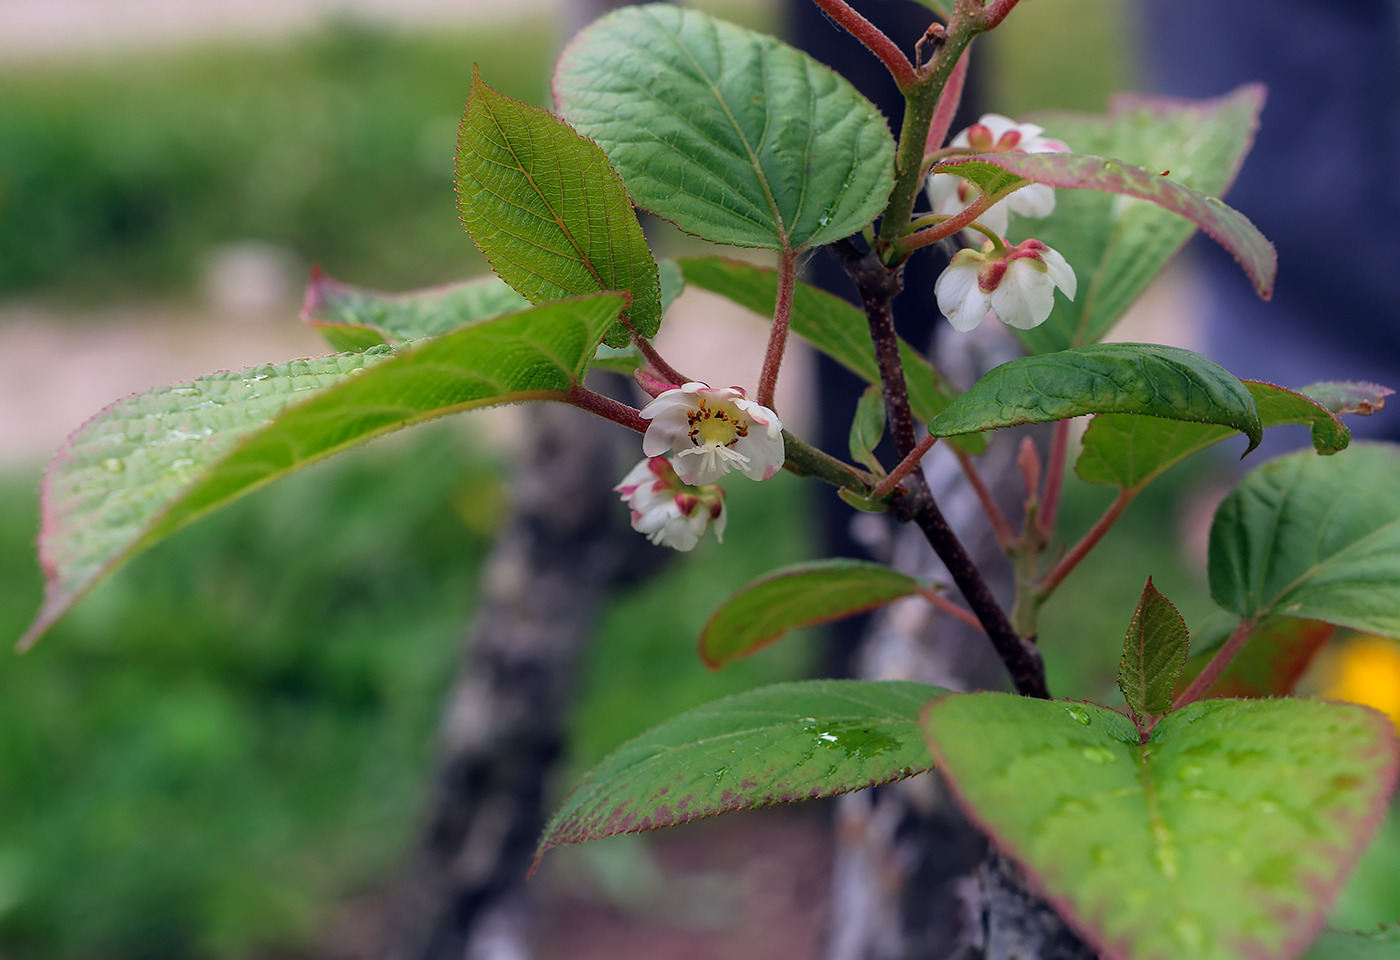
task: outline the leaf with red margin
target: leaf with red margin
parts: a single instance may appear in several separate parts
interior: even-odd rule
[[[1398,767],[1396,731],[1387,718],[1368,707],[1300,700],[1212,700],[1193,703],[1164,717],[1145,743],[1128,718],[1099,706],[979,693],[947,695],[926,707],[922,721],[935,762],[965,811],[1001,850],[1024,867],[1032,883],[1068,922],[1108,960],[1293,960],[1315,937],[1331,904],[1385,812]]]
[[[919,683],[900,681],[819,680],[771,685],[717,701],[679,715],[622,745],[585,776],[547,825],[537,849],[535,865],[550,847],[620,834],[642,832],[738,810],[831,796],[912,776],[932,767],[918,720],[921,706],[945,690]]]
[[[932,173],[956,174],[970,181],[996,202],[1029,183],[1040,183],[1059,188],[1095,190],[1119,194],[1154,203],[1195,223],[1236,258],[1262,298],[1270,298],[1277,269],[1277,257],[1272,245],[1245,216],[1214,197],[1180,184],[1165,176],[1115,159],[1064,153],[994,153],[951,159],[933,166]]]
[[[1258,698],[1289,695],[1319,652],[1330,640],[1335,630],[1333,625],[1320,621],[1288,617],[1276,620],[1254,634],[1242,650],[1204,695],[1209,698]],[[1188,661],[1176,686],[1178,695],[1201,671],[1225,639],[1222,635],[1193,655]]]
[[[1367,416],[1384,409],[1386,397],[1395,393],[1391,388],[1364,381],[1324,381],[1308,385],[1299,391],[1312,399],[1335,414],[1353,414]]]

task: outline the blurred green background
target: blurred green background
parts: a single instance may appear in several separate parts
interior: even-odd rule
[[[0,958],[161,958],[287,955],[312,948],[340,903],[379,892],[411,839],[424,798],[440,699],[451,677],[503,492],[504,465],[470,429],[445,423],[372,445],[248,498],[164,543],[100,588],[27,657],[0,657]],[[538,103],[557,39],[549,23],[408,34],[342,21],[290,40],[0,68],[0,294],[75,309],[128,298],[192,301],[204,259],[218,245],[250,238],[270,242],[351,282],[393,290],[441,282],[486,269],[458,222],[451,187],[453,137],[475,61],[493,87]],[[702,669],[692,642],[717,599],[761,572],[814,550],[801,519],[812,490],[785,474],[770,484],[730,484],[730,536],[675,561],[647,587],[610,598],[587,666],[572,735],[574,768],[587,766],[625,738],[683,708],[760,683],[803,675],[817,661],[812,637],[785,643],[718,675]],[[1211,475],[1194,466],[1143,498],[1047,610],[1044,634],[1055,690],[1069,696],[1109,697],[1121,633],[1148,573],[1194,624],[1209,608],[1201,571],[1157,543],[1176,537],[1179,516]],[[989,45],[991,102],[1007,114],[1053,105],[1099,110],[1111,89],[1132,85],[1122,9],[1114,0],[1036,0]],[[36,469],[0,473],[0,639],[17,636],[38,604]],[[1400,917],[1400,892],[1389,890],[1384,866],[1400,860],[1400,842],[1391,837],[1372,857],[1343,909],[1348,923]],[[1070,482],[1065,511],[1070,533],[1088,527],[1108,495]],[[743,20],[771,19],[772,9],[747,5]]]

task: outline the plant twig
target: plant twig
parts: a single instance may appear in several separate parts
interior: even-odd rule
[[[932,117],[925,143],[925,159],[931,153],[939,149],[946,138],[960,103],[968,69],[969,50],[965,49],[953,69],[943,89]]]
[[[897,238],[894,242],[897,249],[905,254],[947,238],[972,224],[994,204],[984,195],[980,195],[978,199],[958,213],[934,226],[926,228],[908,236]]]
[[[580,384],[576,384],[560,399],[565,402],[640,433],[645,433],[651,422],[640,416],[640,412],[635,408],[588,389]]]
[[[890,72],[901,92],[907,92],[917,84],[919,77],[909,59],[887,35],[843,0],[813,0],[820,8],[877,56]]]
[[[777,380],[786,345],[790,322],[795,286],[796,264],[796,253],[788,250],[779,251],[778,264],[778,283],[774,313],[767,350],[758,386],[756,402],[772,409]]]
[[[869,497],[869,491],[876,481],[874,476],[849,465],[800,439],[788,431],[784,430],[785,459],[784,468],[798,475],[813,476],[856,493],[863,498]]]
[[[1174,709],[1178,709],[1203,697],[1244,647],[1254,632],[1255,622],[1251,619],[1246,619],[1240,623],[1202,671],[1188,686],[1174,704]]]
[[[902,480],[917,466],[939,438],[930,434],[924,437],[908,455],[870,492],[869,499],[879,501],[892,493]]]
[[[1055,423],[1052,434],[1038,521],[1042,535],[1048,541],[1054,529],[1063,483],[1070,427],[1070,420],[1060,420]]]
[[[974,491],[989,520],[998,544],[1004,552],[1009,553],[1014,545],[1016,536],[1010,522],[990,491],[975,464],[967,453],[954,447],[955,454],[970,485]]]
[[[938,591],[927,588],[920,588],[918,592],[932,605],[977,630],[983,630],[982,625],[970,611],[952,601]]]
[[[1054,565],[1041,582],[1038,592],[1040,599],[1048,597],[1078,564],[1096,545],[1121,516],[1133,498],[1133,493],[1123,489],[1119,495],[1100,518],[1072,549]]]
[[[990,30],[999,25],[1017,4],[1020,0],[995,0],[984,10],[981,20],[982,30]]]
[[[639,352],[647,362],[660,377],[674,386],[679,386],[685,383],[690,379],[681,374],[664,359],[650,342],[634,332],[632,340]]]

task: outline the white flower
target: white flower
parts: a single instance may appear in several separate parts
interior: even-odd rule
[[[673,467],[686,484],[709,484],[735,468],[753,480],[767,480],[776,474],[785,460],[782,424],[772,410],[746,398],[743,390],[737,387],[714,389],[703,383],[693,381],[662,393],[639,412],[651,422],[643,438],[643,452],[651,458],[674,452]]]
[[[1004,322],[1016,328],[1027,329],[1037,326],[1048,318],[1053,307],[1054,288],[1058,287],[1072,302],[1077,288],[1077,278],[1064,257],[1038,240],[1028,239],[1017,245],[993,254],[989,241],[981,253],[968,249],[960,250],[935,284],[935,292],[939,307],[955,329],[964,332],[972,330],[991,312]]]
[[[978,153],[1013,152],[1033,153],[1068,152],[1070,148],[1061,141],[1041,136],[1044,128],[1032,123],[1017,123],[1000,114],[985,114],[978,123],[960,133],[950,142],[950,146],[971,149]],[[1048,216],[1055,208],[1054,188],[1044,184],[1030,184],[1017,190],[978,217],[981,224],[1001,236],[1006,233],[1010,213],[1037,218]],[[977,199],[980,192],[963,178],[950,174],[933,174],[928,179],[926,188],[934,213],[950,216],[959,213]],[[963,232],[970,242],[980,243],[982,235],[971,228]]]
[[[684,553],[693,549],[708,527],[713,526],[717,540],[721,541],[727,522],[723,489],[713,485],[694,487],[683,484],[669,462],[662,456],[639,462],[615,488],[630,508],[632,528],[646,535],[653,544],[669,546]]]

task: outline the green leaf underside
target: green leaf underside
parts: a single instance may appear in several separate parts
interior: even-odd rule
[[[1305,955],[1302,960],[1393,960],[1400,955],[1400,925],[1389,924],[1372,931],[1346,931],[1324,930]]]
[[[1075,469],[1081,480],[1110,485],[1135,493],[1170,467],[1185,458],[1235,434],[1236,430],[1220,425],[1167,420],[1131,414],[1105,414],[1094,417],[1085,433]],[[1256,401],[1262,428],[1301,423],[1310,427],[1313,444],[1318,454],[1331,455],[1349,446],[1351,433],[1335,414],[1302,393],[1262,382],[1242,381]]]
[[[983,693],[942,697],[925,711],[925,727],[935,761],[965,809],[1001,849],[1018,861],[1061,913],[1106,956],[1118,960],[1239,960],[1292,958],[1315,936],[1336,893],[1382,816],[1397,773],[1395,730],[1381,714],[1359,706],[1294,700],[1215,700],[1193,703],[1163,718],[1144,746],[1132,722],[1102,707]]]
[[[1118,683],[1128,705],[1139,722],[1167,714],[1171,710],[1173,688],[1185,662],[1189,640],[1189,632],[1182,617],[1173,604],[1156,589],[1149,577],[1132,618],[1125,639],[1119,674]]]
[[[548,112],[504,96],[484,84],[474,67],[471,94],[460,128],[456,166],[458,205],[465,228],[501,277],[530,302],[538,303],[602,291],[623,291],[632,296],[626,315],[641,336],[654,336],[661,321],[661,294],[657,268],[624,187],[601,149]],[[623,347],[631,338],[625,324],[617,322],[605,337],[610,346]]]
[[[865,314],[841,298],[799,280],[795,287],[790,329],[871,385],[880,385],[880,373]],[[762,316],[772,317],[776,299],[777,271],[738,260],[714,257],[688,257],[677,260],[689,284],[725,297]],[[927,422],[948,406],[952,396],[933,367],[917,350],[901,339],[899,343],[913,415]],[[976,454],[985,448],[981,438],[968,437],[977,443],[963,447]]]
[[[886,424],[886,414],[882,389],[873,385],[865,390],[858,402],[849,437],[849,448],[852,459],[880,475],[885,473],[873,451],[883,436]]]
[[[1251,451],[1263,436],[1254,397],[1239,380],[1211,360],[1182,349],[1152,344],[1097,344],[1044,355],[1014,359],[991,370],[930,422],[929,430],[937,436],[949,436],[1027,423],[1054,421],[1092,413],[1135,413],[1176,420],[1222,424],[1247,434]]]
[[[220,373],[127,398],[108,407],[73,434],[48,467],[42,491],[43,523],[38,546],[46,578],[45,603],[20,643],[29,646],[93,585],[129,558],[199,516],[299,468],[391,430],[461,410],[522,399],[560,397],[576,383],[601,337],[624,303],[622,295],[610,294],[551,304],[484,322],[435,339],[407,345],[396,356],[388,348]]]
[[[496,276],[400,294],[390,294],[344,284],[314,270],[307,291],[302,317],[305,322],[320,329],[324,336],[362,336],[366,344],[397,342],[436,336],[485,320],[526,309],[531,303]],[[345,340],[331,340],[333,346],[340,346]]]
[[[1031,353],[1045,353],[1099,341],[1195,231],[1195,224],[1154,204],[1093,190],[1057,191],[1055,213],[1044,219],[1012,217],[1011,239],[1038,238],[1062,254],[1076,271],[1079,292],[1074,303],[1057,297],[1050,319],[1034,329],[1014,331]],[[1261,85],[1248,85],[1218,99],[1197,102],[1130,95],[1114,97],[1107,115],[1054,112],[1035,117],[1049,135],[1065,141],[1077,153],[1117,157],[1155,173],[1170,169],[1171,179],[1206,194],[1224,195],[1248,151],[1265,95]]]
[[[879,215],[893,185],[894,143],[884,118],[873,105],[835,72],[781,41],[668,3],[625,8],[591,24],[566,47],[555,70],[554,91],[558,112],[604,148],[637,204],[695,235],[720,243],[794,251],[831,242],[861,229]]]
[[[918,592],[920,585],[917,580],[883,565],[866,561],[838,558],[799,563],[769,573],[730,596],[710,617],[701,634],[699,646],[701,658],[714,669],[746,656],[779,639],[787,631],[854,615]]]
[[[1028,183],[1040,183],[1062,189],[1086,189],[1118,194],[1151,202],[1196,224],[1232,254],[1253,283],[1261,297],[1270,297],[1277,270],[1277,257],[1272,245],[1249,219],[1217,198],[1189,188],[1162,175],[1115,159],[1066,153],[993,153],[948,160],[934,168],[935,172],[956,174],[976,184],[985,194],[997,201]]]
[[[830,796],[911,776],[932,767],[918,722],[919,709],[942,689],[906,681],[817,680],[768,686],[720,700],[679,715],[626,743],[587,774],[544,829],[535,862],[552,846],[671,826],[727,812]]]
[[[1212,597],[1224,608],[1242,619],[1282,615],[1320,620],[1392,638],[1400,637],[1400,450],[1395,445],[1365,443],[1326,459],[1299,452],[1271,461],[1247,475],[1218,508],[1211,528],[1208,571]]]
[[[1315,620],[1284,617],[1275,619],[1253,634],[1243,649],[1204,695],[1213,698],[1257,698],[1290,695],[1317,654],[1330,640],[1335,630],[1334,625]],[[1177,691],[1181,690],[1202,671],[1224,639],[1223,635],[1218,641],[1192,653],[1177,683]]]

